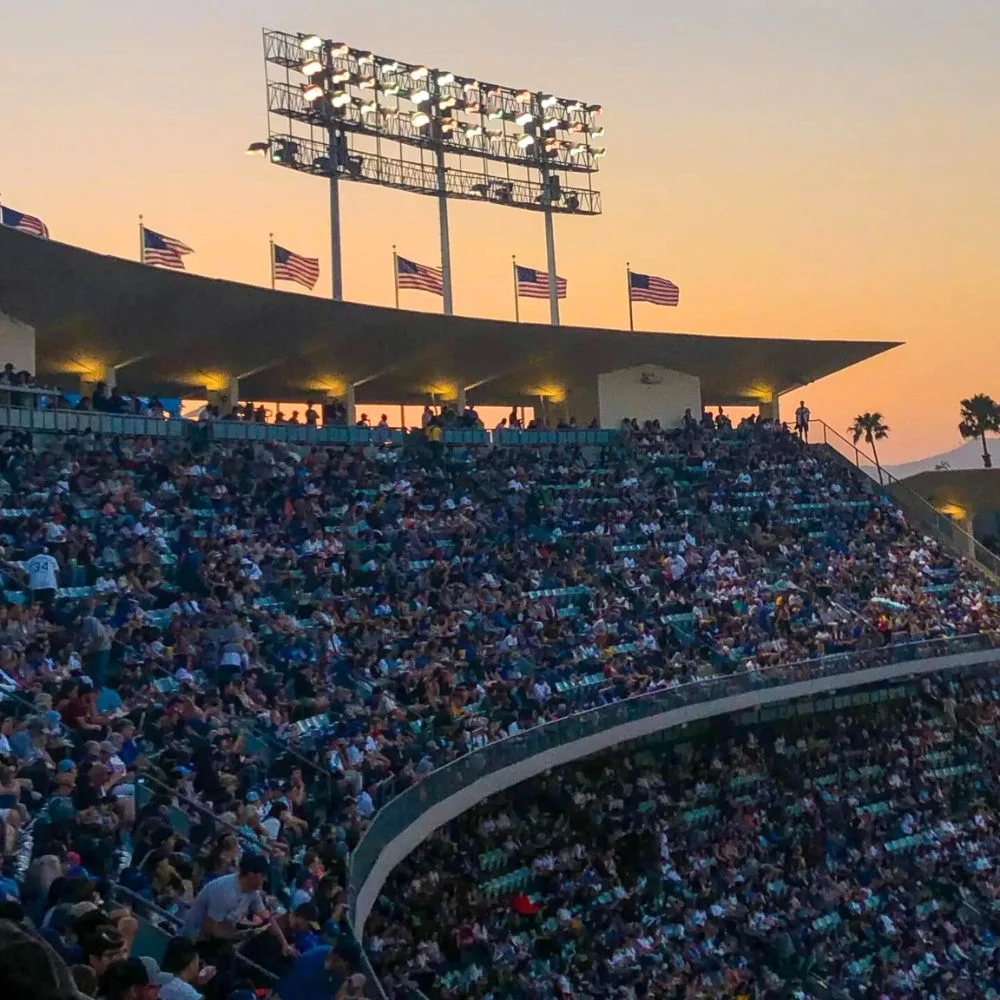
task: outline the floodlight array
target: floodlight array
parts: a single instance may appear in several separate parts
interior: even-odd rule
[[[445,187],[450,197],[479,197],[519,207],[584,214],[600,214],[600,194],[593,190],[589,175],[597,173],[604,151],[600,106],[539,92],[502,87],[427,66],[393,60],[316,36],[264,31],[269,115],[288,124],[271,127],[272,159],[288,167],[318,174],[333,161],[339,176],[438,195]],[[337,149],[310,158],[305,151],[314,151],[335,133]],[[587,176],[586,187],[569,185],[570,175]],[[511,168],[529,175],[527,179],[511,176]],[[441,173],[456,175],[442,182]],[[471,171],[469,160],[478,161]]]

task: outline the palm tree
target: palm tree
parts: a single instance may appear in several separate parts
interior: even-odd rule
[[[982,456],[984,467],[988,469],[992,467],[992,461],[987,446],[986,433],[1000,433],[1000,405],[987,394],[976,394],[970,398],[961,400],[961,421],[959,425],[959,431],[962,437],[968,439],[981,439],[983,450]]]
[[[856,416],[852,424],[848,429],[853,438],[855,445],[863,438],[871,447],[878,474],[880,485],[883,479],[875,441],[887,439],[890,428],[885,423],[882,414],[877,412],[866,412]]]

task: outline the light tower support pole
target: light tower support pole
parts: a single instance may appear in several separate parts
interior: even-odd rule
[[[443,292],[443,311],[445,316],[453,316],[452,279],[446,179],[445,156],[443,150],[439,149],[436,154],[438,190],[441,265]]]
[[[554,222],[551,204],[547,199],[544,211],[547,260],[549,301],[550,309],[550,323],[554,326],[560,326],[560,320],[554,233]]]

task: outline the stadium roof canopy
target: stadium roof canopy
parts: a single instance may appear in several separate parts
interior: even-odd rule
[[[241,399],[295,400],[311,394],[342,393],[346,384],[354,384],[357,402],[425,402],[430,392],[453,399],[459,386],[467,388],[469,399],[482,403],[533,403],[542,395],[556,402],[576,388],[594,389],[599,374],[649,363],[700,377],[705,404],[757,404],[898,346],[888,342],[790,340],[624,331],[508,322],[396,310],[279,292],[238,283],[169,272],[0,228],[0,311],[35,328],[37,374],[71,390],[74,376],[89,379],[110,365],[119,369],[118,384],[161,395],[189,395],[205,388],[222,388],[229,378],[239,377]]]

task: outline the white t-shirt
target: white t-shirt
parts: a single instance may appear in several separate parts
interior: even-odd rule
[[[256,891],[243,892],[239,888],[239,875],[231,874],[213,880],[202,888],[188,913],[185,925],[185,935],[195,940],[199,938],[206,915],[216,922],[238,923],[251,915],[263,910],[263,893]]]
[[[39,553],[24,563],[24,568],[29,575],[29,581],[30,589],[34,590],[57,589],[57,574],[59,566],[58,561],[51,555],[44,553]]]

